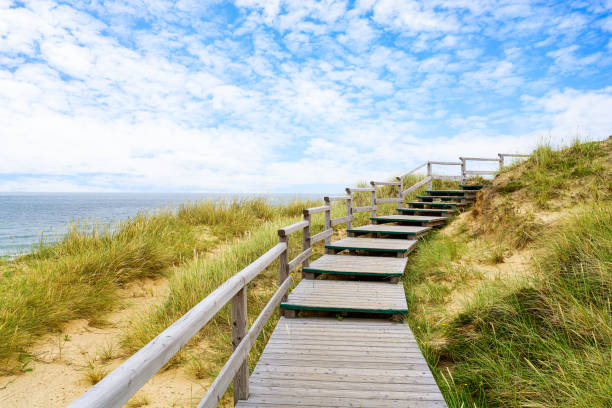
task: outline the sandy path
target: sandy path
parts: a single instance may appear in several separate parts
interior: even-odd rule
[[[118,292],[124,307],[105,316],[106,324],[102,327],[91,327],[86,320],[76,320],[67,324],[61,334],[50,334],[43,337],[30,351],[34,357],[26,367],[27,372],[17,375],[0,377],[0,406],[20,408],[43,408],[64,407],[92,386],[86,378],[91,371],[91,366],[109,372],[130,356],[124,354],[119,345],[121,335],[138,313],[144,312],[150,307],[162,301],[166,297],[168,284],[167,279],[162,278],[154,280],[146,280],[132,283]],[[148,404],[135,404],[131,406],[164,407],[187,407],[194,406],[208,386],[208,381],[197,381],[182,368],[173,368],[157,375],[135,396],[142,402],[147,400]]]

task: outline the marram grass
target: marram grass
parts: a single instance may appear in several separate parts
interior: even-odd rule
[[[508,179],[504,171],[512,172],[512,182],[521,185],[506,189],[497,182],[482,195],[488,200],[503,204],[502,196],[514,201],[518,196],[526,204],[545,209],[552,200],[558,200],[557,207],[568,209],[552,228],[536,227],[532,215],[502,208],[489,208],[477,218],[462,218],[459,223],[486,223],[486,229],[469,225],[441,234],[433,234],[422,242],[410,258],[404,284],[411,313],[408,319],[449,406],[455,407],[612,407],[612,205],[610,201],[609,174],[610,140],[584,144],[574,143],[570,148],[554,151],[547,146],[538,148],[528,160],[502,171],[503,181]],[[505,279],[483,280],[478,276],[477,265],[504,262],[499,253],[488,254],[482,244],[491,241],[506,252],[527,251],[533,256],[526,272]],[[487,223],[483,216],[496,219]],[[493,246],[492,252],[501,251]]]
[[[178,211],[165,210],[153,215],[142,213],[111,228],[86,228],[82,225],[75,224],[70,227],[61,241],[36,247],[31,254],[0,263],[0,371],[5,372],[19,371],[21,364],[27,357],[28,346],[42,334],[61,330],[63,324],[71,319],[84,318],[94,321],[99,320],[119,303],[116,290],[132,280],[148,277],[152,278],[168,273],[172,266],[178,266],[231,239],[240,237],[259,226],[277,219],[300,215],[302,208],[319,204],[312,202],[298,202],[285,206],[272,205],[261,199],[191,203],[183,205]]]

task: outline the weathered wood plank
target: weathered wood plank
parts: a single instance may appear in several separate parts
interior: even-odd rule
[[[361,250],[377,252],[398,252],[407,253],[413,250],[416,244],[415,240],[397,239],[363,238],[355,238],[350,237],[337,241],[333,242],[325,247],[336,250]]]
[[[399,235],[419,237],[420,236],[431,230],[431,227],[416,226],[396,225],[376,225],[372,224],[354,228],[352,228],[346,231],[355,234],[367,234],[372,233],[394,235]]]
[[[324,255],[316,260],[308,267],[303,269],[305,272],[335,274],[373,275],[388,276],[402,276],[407,262],[406,258],[388,258],[361,256],[339,255]]]
[[[317,318],[281,319],[252,374],[250,382],[251,395],[248,400],[239,402],[237,406],[278,406],[405,407],[446,407],[444,400],[409,328],[404,325],[381,321],[359,319],[338,321],[334,319]],[[391,336],[389,340],[397,339],[397,334],[403,334],[405,341],[411,342],[411,348],[394,346],[394,342],[385,342],[385,336]],[[367,332],[374,337],[377,333],[375,328],[383,330],[380,340],[361,341],[355,332]],[[301,335],[279,342],[277,337],[279,333],[289,336],[299,330]],[[334,339],[331,343],[323,338],[326,329],[334,332]],[[308,336],[309,330],[321,335],[315,341]]]
[[[313,245],[318,242],[327,238],[329,238],[333,235],[333,231],[332,229],[328,229],[312,236],[311,235],[310,241],[311,245]]]
[[[308,310],[346,311],[368,313],[389,313],[394,314],[407,312],[407,306],[402,286],[381,282],[314,280],[302,280],[290,294],[286,302],[281,303],[281,309]]]

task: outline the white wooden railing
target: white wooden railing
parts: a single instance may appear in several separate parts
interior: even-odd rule
[[[233,353],[197,407],[215,407],[223,396],[233,380],[234,386],[234,401],[245,400],[249,396],[248,375],[248,354],[264,326],[281,302],[286,300],[292,281],[291,274],[300,266],[308,266],[313,251],[311,246],[323,240],[325,244],[330,244],[334,226],[346,223],[350,229],[356,213],[369,212],[372,217],[376,216],[378,204],[396,202],[401,206],[407,194],[428,183],[430,189],[433,179],[465,181],[467,175],[492,175],[495,171],[475,171],[466,169],[466,161],[497,161],[501,169],[505,157],[527,157],[527,155],[509,154],[499,154],[497,159],[466,157],[460,158],[460,162],[427,161],[400,177],[395,177],[393,181],[371,181],[371,187],[346,189],[347,195],[324,197],[324,205],[303,210],[304,220],[278,230],[279,242],[255,261],[230,278],[179,319],[71,404],[68,408],[100,408],[121,407],[153,376],[200,330],[229,302],[231,307]],[[247,309],[247,284],[278,259],[279,263],[278,272],[278,288],[250,328],[248,328]],[[302,230],[302,252],[292,260],[288,261],[289,235]],[[424,179],[405,189],[401,186],[403,178],[423,168],[428,168]],[[437,175],[432,172],[432,165],[461,166],[461,175]],[[324,231],[311,236],[311,216],[318,213],[325,213]],[[387,185],[398,186],[397,197],[382,198],[377,196],[377,187]],[[332,219],[332,204],[336,201],[346,201],[346,216]],[[370,205],[354,207],[354,194],[361,192],[370,193]]]

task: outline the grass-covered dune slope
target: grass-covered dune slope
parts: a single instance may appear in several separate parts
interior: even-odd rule
[[[81,225],[74,225],[60,242],[40,246],[29,255],[8,261],[0,261],[0,373],[15,373],[25,366],[29,358],[28,347],[43,334],[61,331],[64,324],[72,319],[87,318],[92,325],[104,324],[104,315],[118,306],[117,290],[133,280],[173,275],[195,259],[264,225],[292,219],[301,214],[302,208],[315,204],[298,201],[285,206],[276,206],[259,199],[229,202],[200,202],[183,205],[178,211],[163,211],[155,215],[141,214],[120,224],[112,229],[95,229],[90,233]]]
[[[504,170],[480,193],[473,209],[456,218],[449,226],[425,240],[410,261],[404,283],[410,309],[409,321],[451,407],[612,407],[612,139],[601,142],[575,143],[570,147],[556,151],[547,146],[540,147],[525,161]]]

